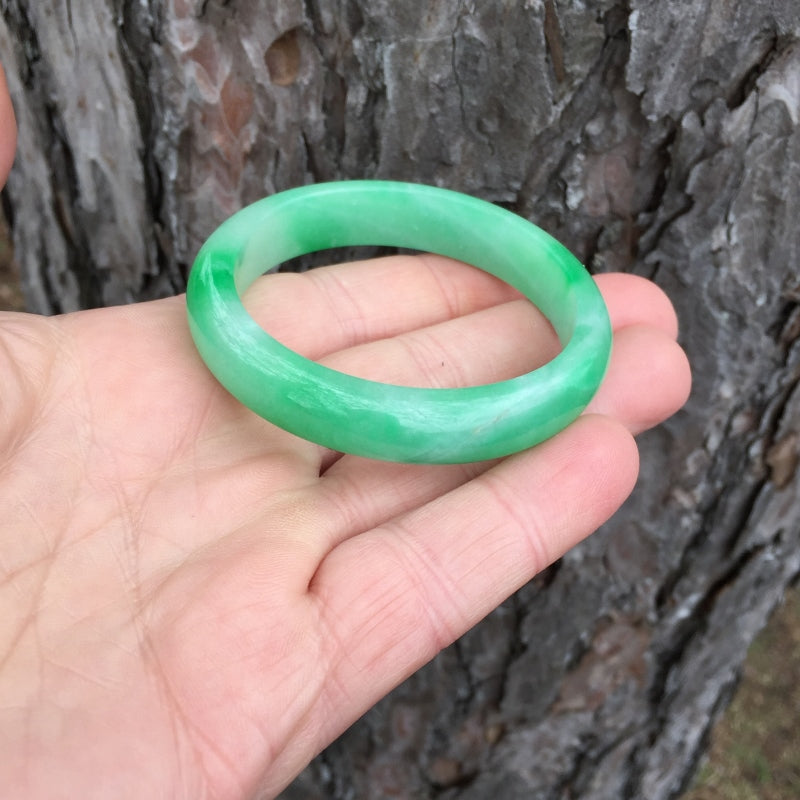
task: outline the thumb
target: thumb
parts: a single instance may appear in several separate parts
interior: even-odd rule
[[[0,66],[0,189],[4,185],[12,165],[16,148],[17,134],[17,128],[15,116],[7,86],[6,79],[2,66]]]

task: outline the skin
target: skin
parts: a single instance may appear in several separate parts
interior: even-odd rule
[[[48,318],[14,313],[0,313],[0,764],[0,784],[27,798],[229,798],[268,797],[282,790],[310,759],[386,693],[611,516],[631,491],[639,468],[633,435],[669,417],[685,402],[691,381],[670,302],[654,284],[624,274],[598,277],[616,331],[610,373],[585,416],[541,446],[494,463],[454,466],[407,466],[342,456],[286,434],[243,408],[210,377],[189,339],[183,298]],[[255,317],[286,345],[337,368],[375,379],[429,385],[461,385],[495,380],[534,368],[555,351],[552,333],[538,314],[507,287],[481,272],[439,257],[402,257],[261,279],[247,299]],[[13,153],[14,121],[3,80],[0,102],[0,164],[4,178]]]

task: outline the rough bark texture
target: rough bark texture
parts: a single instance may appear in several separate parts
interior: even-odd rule
[[[695,374],[694,396],[682,414],[641,440],[643,474],[635,496],[607,527],[529,585],[366,716],[326,752],[285,792],[285,798],[648,798],[675,798],[693,771],[710,727],[735,685],[745,650],[800,568],[800,501],[796,487],[800,417],[800,227],[800,7],[795,0],[629,0],[402,0],[202,0],[96,0],[82,3],[0,0],[0,44],[20,118],[20,158],[5,196],[31,307],[43,313],[152,297],[181,291],[193,255],[203,238],[236,207],[278,189],[322,179],[377,177],[434,182],[503,203],[552,231],[596,271],[625,269],[655,278],[675,299]]]

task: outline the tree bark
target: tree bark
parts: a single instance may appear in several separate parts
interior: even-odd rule
[[[667,290],[677,307],[695,376],[693,395],[684,412],[640,440],[643,473],[636,494],[611,523],[520,592],[381,703],[316,760],[283,795],[292,798],[615,798],[673,798],[682,791],[702,754],[708,731],[733,691],[747,647],[800,569],[800,506],[796,478],[800,416],[800,233],[800,8],[795,0],[627,0],[485,0],[284,0],[267,6],[254,0],[95,0],[89,3],[0,0],[0,44],[20,123],[19,158],[4,196],[31,310],[48,313],[163,296],[182,290],[193,255],[214,227],[243,204],[289,186],[322,180],[369,177],[432,182],[499,202],[533,220],[562,240],[594,271],[625,270],[651,277]]]

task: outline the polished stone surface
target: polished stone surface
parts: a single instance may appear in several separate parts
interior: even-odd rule
[[[283,192],[248,206],[225,222],[203,246],[192,269],[187,294],[190,328],[200,354],[219,381],[246,406],[273,423],[300,436],[338,451],[387,460],[423,463],[458,463],[498,457],[528,448],[554,435],[577,417],[592,398],[605,374],[611,349],[611,330],[605,305],[595,283],[577,259],[545,232],[513,213],[466,195],[428,186],[381,181],[354,181],[312,185]],[[503,382],[456,389],[410,388],[364,380],[324,367],[289,350],[259,327],[242,305],[241,293],[266,270],[291,258],[319,250],[350,245],[388,245],[438,253],[472,264],[513,285],[536,305],[552,323],[562,343],[562,353],[537,370]]]

